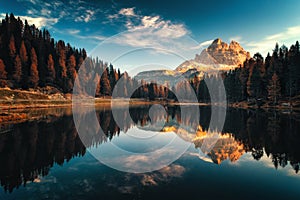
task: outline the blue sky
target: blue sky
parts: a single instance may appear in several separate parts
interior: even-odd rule
[[[66,1],[58,0],[49,1],[27,0],[12,0],[8,1],[0,0],[0,13],[3,17],[5,13],[13,12],[16,16],[20,16],[39,27],[46,27],[55,39],[62,39],[74,46],[84,48],[91,54],[98,48],[105,59],[112,59],[129,50],[154,46],[155,48],[178,49],[179,46],[174,47],[174,41],[192,40],[186,43],[194,50],[187,53],[182,57],[193,58],[195,53],[200,53],[202,49],[214,39],[219,37],[226,42],[233,40],[240,42],[243,47],[253,55],[256,52],[260,52],[264,55],[274,47],[276,42],[289,46],[300,39],[300,1],[296,0],[277,1],[267,0],[262,1],[258,0],[247,1],[239,0],[220,1],[212,0],[207,1],[195,0],[174,1],[168,0],[154,0],[150,1],[142,0],[134,1],[124,0],[80,1],[70,0]],[[108,40],[115,44],[103,45],[103,41]],[[177,59],[167,65],[176,65]],[[126,67],[129,63],[118,63]],[[124,51],[116,53],[116,52],[125,47]],[[161,56],[163,51],[156,51]],[[114,36],[119,33],[123,33],[118,36]],[[109,38],[113,35],[114,39]]]

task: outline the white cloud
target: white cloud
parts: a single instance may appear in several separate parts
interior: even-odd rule
[[[198,50],[198,49],[202,49],[202,48],[211,44],[213,44],[211,43],[215,40],[206,40],[208,41],[201,42],[199,45],[191,47],[191,49]]]
[[[120,15],[131,16],[136,16],[134,9],[135,8],[122,8],[119,12]]]
[[[34,14],[35,11],[33,10],[27,10],[27,14],[31,15]]]
[[[25,19],[27,20],[29,24],[35,24],[35,26],[39,28],[44,27],[48,27],[53,25],[57,23],[58,22],[58,18],[53,18],[37,17],[32,17],[24,16],[20,16],[21,19],[25,20]]]
[[[28,24],[34,24],[37,28],[46,27],[50,27],[58,22],[59,20],[58,18],[54,18],[38,17],[22,16],[18,16],[16,17],[20,17],[21,20],[27,20],[28,22]],[[6,14],[2,13],[0,14],[2,15],[0,16],[5,17]]]
[[[245,42],[246,48],[246,49],[250,51],[252,55],[257,52],[261,52],[265,57],[267,53],[272,51],[272,50],[275,46],[276,42],[280,44],[280,45],[284,44],[288,46],[296,42],[296,40],[299,40],[300,30],[300,26],[292,26],[294,27],[290,27],[283,31],[278,33],[266,36],[264,39],[257,41],[253,41],[246,43]]]
[[[86,10],[85,14],[79,16],[75,18],[75,22],[83,22],[83,21],[87,23],[90,22],[90,21],[95,19],[95,12],[91,10]]]
[[[135,13],[134,9],[136,8],[133,7],[131,8],[124,8],[120,9],[118,13],[114,14],[109,14],[107,17],[110,22],[112,22],[112,21],[120,18],[121,17],[137,17],[139,16]]]
[[[229,37],[229,41],[235,41],[240,43],[241,44],[245,42],[243,41],[241,36],[235,36],[230,38]]]
[[[183,24],[177,23],[176,25],[169,20],[165,20],[161,18],[162,17],[158,16],[133,16],[125,21],[125,26],[128,32],[122,33],[120,37],[116,37],[115,42],[119,44],[127,45],[135,47],[140,47],[155,46],[160,47],[162,43],[170,41],[173,39],[177,39],[184,36],[188,34],[188,31]]]
[[[85,35],[81,34],[81,31],[77,29],[68,29],[62,30],[54,28],[53,28],[55,31],[56,32],[63,34],[67,33],[71,35],[76,38],[83,40],[92,40],[96,42],[97,44],[101,41],[105,40],[107,38],[104,36],[95,34],[91,35]]]
[[[70,29],[66,31],[69,32],[67,33],[74,35],[80,33],[80,30],[74,29]]]
[[[107,17],[109,21],[112,21],[114,19],[118,19],[119,17],[119,15],[117,14],[110,14],[112,15],[108,15]]]
[[[281,33],[277,34],[276,34],[268,36],[264,39],[268,40],[275,40],[280,38],[284,35]]]
[[[127,31],[121,34],[114,39],[115,43],[123,45],[127,45],[135,47],[160,46],[161,46],[161,42],[165,42],[174,39],[179,38],[188,34],[188,30],[185,28],[184,24],[178,23],[173,23],[169,20],[164,20],[160,15],[152,16],[145,16],[141,15],[136,12],[134,7],[130,8],[123,8],[119,10],[117,14],[111,14],[107,16],[108,19],[111,23],[113,20],[117,20],[122,23],[123,23]]]
[[[212,42],[215,40],[209,40],[205,41],[199,44],[202,46],[206,46],[212,44]]]
[[[18,0],[21,1],[25,1],[26,3],[26,1],[31,3],[35,5],[38,3],[36,0]]]
[[[51,11],[47,9],[43,9],[40,11],[42,15],[46,16],[51,14]]]
[[[94,3],[93,2],[79,1],[75,1],[71,0],[67,1],[58,0],[54,0],[50,2],[46,2],[34,0],[17,0],[26,2],[30,4],[31,5],[25,4],[25,10],[27,6],[27,14],[31,16],[32,17],[41,17],[60,18],[58,19],[64,18],[69,20],[73,20],[76,22],[85,22],[87,23],[95,19],[96,19],[96,13],[100,12],[105,12],[105,9],[101,10],[98,8],[96,8]]]

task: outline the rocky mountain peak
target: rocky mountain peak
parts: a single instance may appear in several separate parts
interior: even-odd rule
[[[207,49],[207,50],[211,50],[212,51],[217,50],[228,49],[228,45],[219,38],[218,38],[216,39],[215,39],[212,43]]]
[[[185,61],[177,67],[174,71],[167,70],[155,70],[144,72],[137,74],[135,78],[138,80],[144,80],[148,82],[153,81],[153,76],[161,85],[167,82],[171,85],[175,85],[174,84],[179,78],[183,76],[186,78],[194,77],[196,75],[202,77],[204,73],[211,74],[216,74],[220,71],[227,71],[235,68],[242,64],[246,59],[250,59],[250,53],[244,50],[240,44],[235,41],[231,41],[229,45],[225,42],[223,42],[220,38],[216,38],[209,47],[203,50],[200,55],[196,54],[195,58],[190,60]]]
[[[218,45],[222,43],[222,40],[219,38],[215,39],[212,43],[213,44],[218,44]]]
[[[244,50],[242,46],[237,42],[235,41],[231,41],[229,45],[218,38],[218,39],[214,40],[212,44],[206,49],[203,50],[200,55],[196,55],[195,61],[196,60],[200,63],[208,65],[215,64],[237,66],[243,63],[246,59],[250,59],[250,53]]]

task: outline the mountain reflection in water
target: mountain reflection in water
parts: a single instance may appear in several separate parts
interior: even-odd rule
[[[15,188],[33,181],[38,182],[40,177],[47,176],[50,170],[55,164],[62,165],[75,157],[85,156],[87,148],[100,146],[104,143],[109,142],[114,138],[126,133],[134,128],[145,131],[158,131],[162,134],[173,132],[186,141],[191,143],[194,148],[200,150],[205,138],[209,137],[211,132],[219,133],[219,139],[207,156],[199,155],[201,159],[218,164],[225,160],[236,162],[246,153],[251,153],[254,160],[259,160],[265,155],[271,160],[275,168],[282,167],[289,165],[294,169],[295,173],[299,171],[300,153],[299,142],[300,144],[299,120],[298,115],[289,115],[272,112],[229,109],[223,130],[208,130],[211,112],[210,107],[200,107],[200,121],[196,123],[192,108],[189,114],[182,115],[178,106],[165,107],[167,115],[164,119],[159,111],[149,118],[149,106],[140,106],[138,107],[130,107],[130,117],[121,107],[117,113],[123,122],[117,125],[109,108],[101,108],[97,110],[97,116],[100,125],[105,135],[95,134],[86,147],[82,143],[74,124],[72,113],[67,109],[54,109],[41,111],[36,120],[13,124],[1,124],[0,147],[0,182],[5,191],[12,192]],[[159,171],[177,172],[185,170],[179,166],[173,164]],[[147,174],[142,180],[145,184],[153,182]],[[164,125],[158,129],[156,125],[162,121]],[[92,125],[88,129],[94,129]]]

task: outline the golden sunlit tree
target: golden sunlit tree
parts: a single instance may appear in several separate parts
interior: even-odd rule
[[[16,54],[15,40],[13,34],[10,39],[9,46],[9,54],[11,58],[14,58]]]
[[[47,63],[48,73],[48,81],[52,83],[53,83],[56,77],[55,67],[54,66],[54,62],[53,58],[51,54],[49,54]]]
[[[19,56],[20,55],[17,55],[14,61],[13,79],[15,82],[15,86],[17,87],[21,86],[18,84],[20,84],[22,75],[22,67],[21,60]]]
[[[6,86],[7,72],[6,72],[4,63],[2,59],[0,59],[0,87],[2,87]]]
[[[23,66],[24,65],[26,64],[28,60],[27,51],[25,46],[24,41],[21,42],[20,51],[20,58]]]
[[[30,59],[31,61],[30,70],[29,83],[30,87],[36,88],[38,86],[39,78],[38,69],[38,65],[37,56],[34,48],[32,48],[31,51]]]

